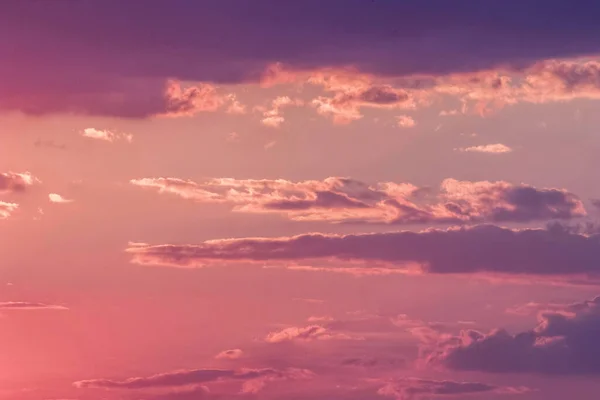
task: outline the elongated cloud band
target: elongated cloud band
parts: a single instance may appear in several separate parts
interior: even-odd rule
[[[262,369],[243,369],[239,370],[217,369],[207,369],[183,370],[158,374],[152,376],[131,378],[121,381],[102,379],[94,379],[74,382],[74,386],[80,388],[130,389],[146,389],[187,386],[220,381],[241,381],[244,386],[243,391],[248,392],[254,392],[261,389],[267,381],[271,380],[286,379],[303,379],[312,377],[312,372],[306,370],[290,368],[283,370],[266,368]]]
[[[418,264],[423,272],[444,274],[486,272],[505,274],[570,275],[598,275],[600,271],[600,236],[574,233],[555,225],[552,229],[531,229],[513,230],[490,225],[480,225],[470,228],[439,230],[428,230],[420,232],[403,232],[344,235],[308,234],[290,237],[211,240],[197,245],[133,245],[127,249],[138,263],[188,267],[237,262],[263,262],[270,261],[307,262],[314,260],[329,261],[334,268],[337,262],[385,263],[392,268],[403,268],[411,264]]]
[[[439,398],[454,397],[484,393],[520,394],[529,391],[525,388],[500,387],[483,383],[471,382],[441,381],[413,378],[406,378],[396,380],[387,384],[377,392],[381,395],[391,397],[401,400],[409,400]]]
[[[49,304],[30,302],[0,302],[0,310],[67,310],[67,308],[63,306]]]
[[[228,178],[211,179],[200,183],[174,178],[147,178],[130,180],[131,184],[142,187],[156,189],[161,193],[170,193],[199,202],[221,202],[234,204],[234,211],[257,213],[278,213],[298,221],[326,221],[336,223],[417,224],[430,223],[455,224],[485,222],[524,222],[549,219],[570,219],[586,215],[585,208],[577,196],[562,189],[540,189],[527,185],[515,185],[501,181],[493,182],[485,181],[475,182],[447,179],[442,182],[437,193],[427,188],[420,188],[408,183],[383,182],[372,186],[349,178],[332,177],[321,181],[253,180],[240,180]]]

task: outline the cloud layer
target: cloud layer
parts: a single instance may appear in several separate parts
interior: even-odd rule
[[[185,114],[194,109],[214,109],[219,102],[203,84],[190,91],[173,92],[165,89],[172,78],[188,82],[242,83],[259,81],[269,66],[278,61],[294,70],[350,67],[377,76],[435,75],[487,69],[508,65],[517,70],[543,59],[589,55],[600,51],[596,38],[600,32],[596,22],[600,9],[595,2],[584,0],[572,8],[559,1],[546,2],[542,8],[533,0],[510,4],[501,1],[448,3],[440,0],[393,2],[376,2],[360,0],[320,2],[316,0],[293,3],[268,0],[254,5],[228,0],[208,4],[185,0],[155,0],[125,7],[119,2],[94,0],[76,4],[62,4],[54,2],[24,2],[3,4],[0,10],[0,34],[9,39],[0,44],[0,52],[11,55],[11,62],[0,67],[0,74],[5,77],[0,86],[0,111],[18,110],[31,114],[65,112],[126,117],[141,117],[160,114]],[[384,104],[395,103],[393,96],[364,92],[356,100]],[[223,32],[222,26],[236,26],[235,31]]]

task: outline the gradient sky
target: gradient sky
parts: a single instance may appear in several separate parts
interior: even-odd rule
[[[51,1],[19,0],[0,4],[0,400],[194,400],[198,399],[473,400],[596,400],[600,385],[600,187],[597,183],[600,166],[600,41],[600,8],[595,1],[289,0],[121,0]]]

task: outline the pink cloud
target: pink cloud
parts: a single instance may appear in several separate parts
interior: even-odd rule
[[[474,146],[463,148],[457,149],[463,152],[471,152],[488,153],[497,154],[508,153],[514,150],[509,147],[500,143],[496,143],[498,144],[493,144]]]
[[[0,302],[0,310],[69,310],[65,306],[55,305],[41,303],[27,302]]]
[[[328,329],[318,325],[310,325],[305,327],[290,327],[282,330],[269,333],[265,339],[266,342],[271,343],[277,343],[289,341],[297,341],[301,342],[305,341],[322,340],[349,340],[354,338],[344,333],[338,333],[329,331]]]
[[[406,115],[396,116],[398,128],[399,127],[404,128],[410,128],[415,126],[416,124],[415,120],[411,117]]]
[[[320,115],[331,117],[335,124],[346,124],[362,118],[361,107],[385,109],[412,109],[416,107],[415,102],[416,94],[401,88],[395,88],[389,85],[373,83],[371,77],[365,75],[346,73],[331,76],[320,73],[315,73],[308,79],[309,83],[323,86],[326,91],[333,93],[333,97],[320,96],[312,100],[312,104]]]
[[[264,125],[276,128],[280,127],[285,120],[283,113],[283,109],[287,107],[294,106],[301,106],[304,104],[302,100],[298,99],[292,100],[289,96],[280,96],[275,98],[272,102],[270,109],[263,112],[263,118],[261,121]]]
[[[133,135],[131,134],[120,133],[104,129],[89,128],[85,128],[81,133],[81,135],[87,138],[105,141],[110,142],[121,140],[131,143],[133,139]]]
[[[73,385],[78,388],[128,389],[133,390],[186,387],[217,382],[242,382],[242,393],[255,393],[264,387],[266,382],[275,380],[298,379],[307,379],[313,376],[312,371],[290,368],[281,370],[268,368],[262,369],[241,369],[237,370],[215,369],[182,370],[157,374],[153,376],[129,378],[121,381],[104,379],[93,379],[74,382]]]
[[[0,201],[0,219],[4,219],[9,217],[18,209],[19,205],[15,203],[10,203],[2,201]]]
[[[407,183],[383,182],[371,185],[349,178],[331,177],[321,181],[314,180],[294,182],[286,180],[240,180],[229,178],[216,178],[197,183],[193,181],[174,178],[155,178],[133,179],[131,183],[141,187],[154,188],[163,193],[172,193],[184,198],[201,202],[233,203],[233,211],[255,213],[277,213],[296,221],[325,221],[335,223],[414,224],[431,223],[454,224],[486,222],[523,222],[552,219],[570,219],[585,216],[586,212],[582,202],[577,196],[562,189],[539,189],[524,184],[516,185],[501,181],[492,182],[486,181],[473,182],[447,179],[442,182],[437,193],[427,188],[420,188]]]
[[[51,193],[47,196],[49,197],[49,201],[53,203],[70,203],[74,201],[75,200],[65,198],[62,196],[58,194],[54,193]]]
[[[166,106],[164,111],[157,114],[170,117],[187,116],[192,116],[199,112],[212,112],[216,111],[228,103],[231,111],[238,111],[241,106],[236,100],[235,96],[219,94],[214,86],[206,83],[201,83],[194,86],[183,87],[181,83],[174,81],[170,81],[167,86],[165,97],[166,101]]]
[[[40,181],[29,172],[15,173],[17,172],[7,172],[5,173],[0,173],[0,194],[10,193],[21,192],[25,191],[28,187]]]

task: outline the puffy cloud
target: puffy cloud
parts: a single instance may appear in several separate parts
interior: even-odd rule
[[[240,349],[229,349],[231,350],[226,350],[219,353],[214,357],[217,359],[236,359],[240,358],[243,354],[243,351]]]
[[[474,330],[463,331],[460,336],[446,339],[428,356],[429,363],[441,364],[451,369],[462,370],[471,370],[500,373],[514,373],[523,372],[553,374],[600,374],[600,296],[590,301],[560,306],[551,304],[548,311],[541,311],[538,316],[538,325],[533,329],[515,334],[511,334],[501,328],[486,334]]]
[[[15,172],[7,172],[5,173],[0,173],[0,195],[15,193],[21,193],[26,191],[28,187],[41,181],[28,172],[19,173]],[[17,210],[19,206],[17,203],[2,201],[0,199],[0,219],[5,219],[9,217]]]
[[[14,212],[19,208],[18,204],[14,203],[10,203],[2,201],[0,201],[0,219],[4,219],[9,217]]]
[[[312,104],[319,114],[332,117],[334,124],[346,124],[362,118],[361,108],[366,107],[386,109],[394,109],[398,108],[411,109],[415,107],[415,98],[408,91],[402,88],[395,88],[389,85],[376,85],[369,82],[367,78],[361,76],[353,77],[343,77],[341,81],[336,77],[327,77],[317,74],[309,78],[310,83],[323,85],[325,90],[334,93],[333,97],[320,96],[313,100]]]
[[[463,112],[474,111],[482,115],[488,114],[499,108],[524,102],[536,104],[567,101],[577,99],[600,99],[600,62],[596,60],[585,61],[579,60],[546,60],[519,71],[512,70],[506,71],[484,71],[475,73],[454,75],[437,78],[429,93],[430,96],[445,95],[458,98],[463,104]]]
[[[233,210],[239,212],[264,213],[278,213],[297,221],[328,221],[334,223],[416,224],[429,223],[455,224],[483,222],[523,222],[552,219],[570,219],[587,215],[583,204],[577,196],[562,189],[539,189],[524,184],[516,185],[501,181],[493,182],[486,181],[474,182],[445,179],[437,192],[405,183],[382,182],[372,186],[350,178],[331,177],[321,181],[310,180],[295,182],[284,180],[240,180],[229,178],[216,178],[197,183],[193,181],[174,178],[150,178],[136,179],[129,181],[136,186],[158,189],[160,193],[172,193],[184,198],[201,202],[221,202],[234,204]]]
[[[271,343],[276,343],[288,341],[302,341],[325,340],[346,340],[353,339],[352,337],[346,334],[333,332],[322,326],[318,325],[311,325],[304,327],[291,327],[283,329],[279,331],[269,333],[265,339],[266,342]]]
[[[453,397],[485,393],[491,393],[519,394],[529,391],[525,388],[500,387],[482,383],[471,382],[441,381],[413,378],[396,379],[378,390],[379,395],[394,397],[399,400],[432,399],[438,398]]]
[[[74,201],[75,200],[65,198],[59,194],[53,193],[51,193],[47,196],[49,197],[49,201],[53,203],[70,203]]]
[[[238,370],[218,369],[208,369],[182,370],[158,374],[147,377],[140,377],[130,378],[122,381],[103,379],[97,379],[78,381],[73,384],[77,388],[131,389],[150,389],[170,387],[179,387],[203,384],[219,381],[238,381],[242,383],[242,391],[247,392],[255,392],[264,386],[265,382],[269,380],[292,379],[304,379],[309,378],[313,375],[310,371],[291,368],[283,370],[265,368],[263,369],[242,369]]]
[[[0,302],[0,310],[67,310],[67,308],[63,306],[46,304],[42,303],[26,302]]]
[[[600,261],[600,236],[571,233],[567,230],[545,229],[511,229],[488,225],[480,225],[469,228],[451,229],[444,230],[431,229],[420,232],[408,231],[347,235],[307,234],[289,237],[211,240],[195,245],[142,245],[132,246],[127,249],[137,263],[167,265],[181,267],[194,267],[209,264],[218,264],[242,262],[326,262],[330,268],[336,268],[337,263],[355,262],[377,267],[378,263],[410,272],[416,271],[441,274],[486,273],[549,276],[581,276],[598,277]]]
[[[114,132],[109,130],[105,130],[93,128],[85,128],[81,133],[81,135],[87,138],[112,142],[119,140],[123,140],[128,142],[132,142],[133,138],[133,134],[127,134]]]
[[[474,146],[459,149],[460,151],[467,152],[472,152],[487,153],[498,154],[512,152],[512,148],[500,143],[496,143],[498,144],[493,144]]]
[[[38,179],[34,177],[31,173],[27,172],[18,173],[14,172],[7,172],[5,173],[0,173],[0,194],[8,193],[23,192],[30,186],[39,181]]]
[[[220,95],[217,90],[213,85],[202,83],[192,86],[184,87],[178,82],[170,81],[166,90],[166,106],[164,111],[157,113],[157,115],[162,115],[174,117],[181,116],[191,116],[199,112],[215,112],[229,102],[228,112],[243,112],[243,106],[239,102],[234,95]]]
[[[263,112],[263,118],[261,121],[264,125],[276,128],[280,126],[285,120],[283,113],[283,109],[287,107],[294,106],[301,106],[304,104],[302,100],[298,99],[293,100],[287,96],[280,96],[275,98],[272,102],[271,109],[267,110]]]
[[[443,102],[445,98],[449,97],[462,103],[461,113],[475,113],[484,116],[504,107],[521,103],[539,104],[568,101],[576,99],[600,100],[600,60],[545,60],[523,69],[498,69],[456,74],[433,76],[385,77],[363,74],[350,70],[327,70],[314,72],[310,74],[297,74],[297,79],[322,86],[325,91],[334,93],[333,97],[317,97],[313,102],[319,113],[333,116],[334,122],[347,123],[362,118],[360,107],[399,108],[407,108],[426,107]],[[386,94],[379,96],[367,96],[365,100],[358,93],[364,90],[374,94],[379,90]],[[457,115],[459,110],[441,110],[439,116]],[[474,146],[472,151],[492,151],[492,147],[486,146]],[[406,126],[410,124],[408,118],[398,121]]]
[[[398,126],[403,128],[407,128],[414,127],[416,124],[415,120],[411,117],[409,116],[404,115],[396,117]]]

